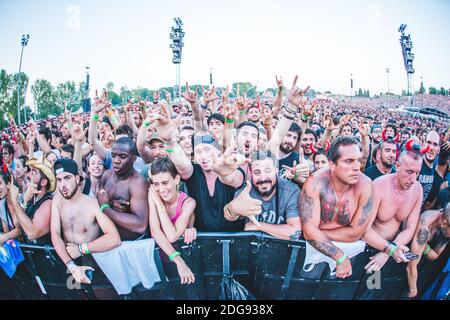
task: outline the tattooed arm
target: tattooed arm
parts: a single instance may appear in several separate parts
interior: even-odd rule
[[[409,297],[415,297],[417,294],[417,281],[418,275],[417,266],[421,260],[422,256],[424,252],[427,248],[427,242],[431,239],[430,232],[430,226],[436,219],[439,215],[439,211],[425,211],[420,218],[420,222],[417,226],[415,234],[410,248],[411,252],[418,255],[419,257],[418,259],[408,262],[406,270],[407,272],[408,283],[410,292],[409,293]],[[427,255],[430,253],[429,251]]]
[[[304,238],[317,250],[335,260],[338,260],[342,257],[343,253],[340,249],[333,245],[330,239],[323,231],[319,229],[321,213],[320,210],[320,193],[318,185],[316,181],[317,177],[316,175],[311,175],[306,181],[303,187],[300,202],[300,216]]]
[[[362,191],[358,202],[358,206],[351,222],[348,226],[342,226],[342,227],[330,230],[322,230],[332,241],[348,242],[352,242],[360,240],[364,234],[366,230],[369,223],[370,217],[372,213],[373,201],[373,187],[371,181],[362,181]]]

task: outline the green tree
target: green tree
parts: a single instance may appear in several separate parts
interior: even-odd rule
[[[444,87],[441,87],[439,93],[441,95],[446,95],[446,91]]]
[[[429,87],[429,94],[437,94],[437,89],[434,87]]]
[[[237,87],[239,83],[240,93],[242,95],[246,94],[247,97],[251,98],[255,98],[256,96],[256,86],[249,82],[237,82],[232,84],[231,92],[230,96],[234,98],[237,94]]]
[[[54,89],[50,82],[46,80],[42,79],[37,79],[32,87],[31,86],[31,91],[34,97],[37,107],[39,117],[45,118],[49,115],[57,115],[62,111],[58,107],[55,101],[55,94]]]
[[[132,98],[132,92],[126,87],[128,86],[124,86],[120,88],[120,91],[119,96],[122,103],[126,104],[128,100]]]
[[[357,96],[363,96],[363,93],[361,88],[359,88]]]
[[[20,79],[21,90],[20,91],[20,105],[23,107],[25,104],[25,96],[27,88],[28,88],[29,80],[28,76],[24,73],[8,74],[6,70],[2,69],[0,72],[0,112],[5,115],[12,115],[18,124],[17,113],[17,97],[18,83]],[[8,124],[4,121],[3,116],[0,119],[0,127],[4,128]],[[23,121],[22,111],[21,113],[21,121]]]
[[[82,97],[80,90],[77,90],[75,82],[71,81],[66,81],[66,82],[58,84],[55,91],[54,90],[55,99],[54,99],[56,106],[55,110],[56,114],[55,115],[61,114],[64,110],[64,105],[67,104],[67,110],[71,111],[75,111],[79,109],[81,105]]]

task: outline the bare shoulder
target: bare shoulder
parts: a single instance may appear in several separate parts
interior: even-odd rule
[[[85,204],[91,206],[98,206],[98,202],[96,198],[94,197],[89,196],[84,194],[82,194],[80,198],[80,201]]]
[[[133,175],[130,180],[130,188],[134,190],[145,190],[145,192],[147,192],[149,187],[149,184],[147,180],[140,174],[136,171]]]
[[[191,206],[195,207],[196,205],[196,203],[195,199],[191,198],[193,197],[188,197],[185,201],[184,206]]]
[[[384,175],[379,177],[372,182],[374,187],[378,187],[385,186],[389,184],[390,186],[393,174],[386,174]],[[366,178],[370,180],[367,176]]]

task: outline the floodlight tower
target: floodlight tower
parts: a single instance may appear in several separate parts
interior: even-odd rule
[[[175,26],[171,28],[170,38],[173,42],[170,46],[171,50],[172,48],[173,56],[172,62],[176,67],[176,83],[174,87],[174,100],[179,103],[180,99],[180,69],[182,53],[182,47],[184,47],[183,38],[185,34],[182,29],[183,23],[180,17],[174,18]]]
[[[414,93],[413,88],[413,75],[415,71],[413,67],[414,54],[412,52],[413,45],[410,34],[405,34],[405,30],[407,26],[406,24],[401,24],[398,30],[401,34],[400,41],[402,49],[402,52],[404,63],[405,68],[407,75],[408,95],[412,95]]]

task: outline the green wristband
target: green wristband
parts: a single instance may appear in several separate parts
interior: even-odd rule
[[[106,208],[111,208],[109,204],[107,203],[103,204],[100,208],[101,212],[103,213],[103,210]]]
[[[176,251],[172,253],[169,257],[170,262],[173,262],[174,258],[177,256],[181,255],[181,253],[177,251]]]
[[[95,115],[94,113],[93,120],[98,121],[99,119],[99,115],[96,113]]]
[[[297,179],[298,177],[298,172],[296,172],[293,178],[293,180]]]
[[[429,245],[427,245],[427,250],[423,253],[424,257],[430,250],[431,249]]]
[[[89,254],[91,253],[88,247],[88,244],[87,243],[83,243],[82,248],[83,246],[85,254]]]
[[[242,115],[246,113],[246,110],[244,109],[240,111],[241,116]]]
[[[336,264],[339,265],[343,263],[343,261],[347,258],[347,254],[345,252],[340,259],[336,261]]]
[[[147,121],[143,121],[145,122],[143,123],[145,127],[147,127],[151,125],[151,122]]]
[[[391,245],[391,248],[389,254],[390,258],[392,256],[396,248],[396,246],[395,245]]]
[[[173,153],[174,151],[174,149],[166,149],[164,150],[168,153]]]
[[[230,120],[231,119],[226,119],[227,124],[228,123],[232,123],[236,121],[234,119]]]

